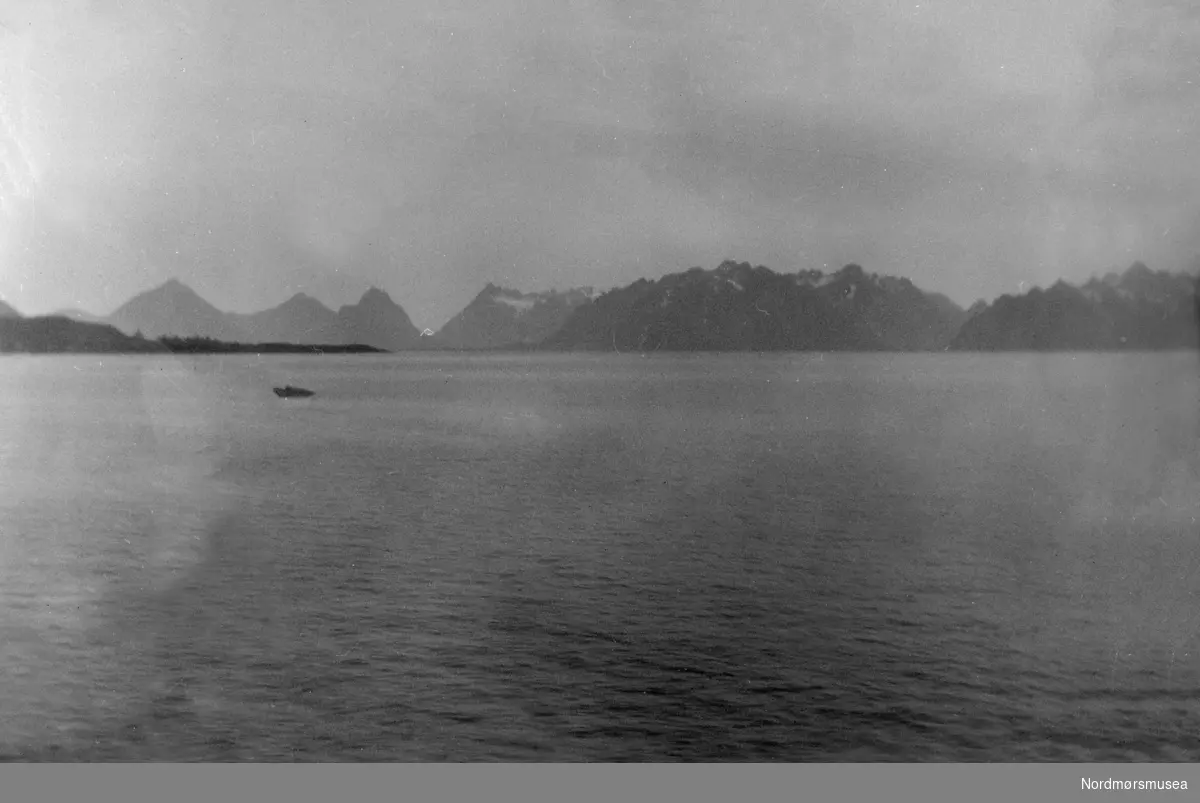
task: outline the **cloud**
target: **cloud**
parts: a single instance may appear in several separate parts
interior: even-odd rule
[[[732,256],[789,270],[854,260],[946,291],[963,301],[1143,260],[1157,267],[1176,268],[1198,252],[1197,168],[1189,155],[1200,112],[1188,67],[1200,54],[1200,22],[1191,6],[1164,2],[1126,6],[1088,0],[899,3],[880,0],[680,4],[651,2],[355,3],[244,4],[223,0],[181,5],[143,0],[136,8],[83,4],[54,13],[28,3],[24,58],[45,80],[21,101],[27,133],[19,138],[38,169],[36,231],[25,215],[2,222],[0,294],[26,307],[62,305],[67,286],[90,308],[114,305],[152,282],[177,274],[221,306],[262,307],[299,288],[340,304],[374,283],[392,292],[420,325],[438,326],[491,279],[533,290],[550,284],[607,286]],[[7,166],[0,185],[12,186],[17,170]],[[11,143],[0,160],[15,165]]]

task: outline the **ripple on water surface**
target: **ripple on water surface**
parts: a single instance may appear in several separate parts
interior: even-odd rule
[[[292,359],[24,359],[0,379],[7,436],[0,454],[1,748],[8,757],[57,760],[940,760],[1187,761],[1197,753],[1196,529],[1198,481],[1194,423],[1181,400],[1199,397],[1178,357],[789,356],[765,357],[396,357]],[[318,390],[313,400],[283,404],[268,389],[289,382]]]

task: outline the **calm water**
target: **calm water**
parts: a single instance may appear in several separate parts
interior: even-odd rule
[[[3,357],[0,367],[0,754],[31,760],[1049,760],[1192,760],[1200,749],[1200,459],[1196,354],[1103,356],[664,356],[229,358]],[[312,400],[278,401],[269,388],[289,381],[318,391]]]

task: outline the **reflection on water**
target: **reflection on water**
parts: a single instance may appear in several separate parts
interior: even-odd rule
[[[837,355],[237,358],[5,357],[0,382],[0,661],[0,750],[12,757],[79,760],[1181,760],[1195,754],[1197,520],[1200,516],[1195,355],[1111,356]],[[277,400],[269,388],[290,382],[318,391],[312,400]]]

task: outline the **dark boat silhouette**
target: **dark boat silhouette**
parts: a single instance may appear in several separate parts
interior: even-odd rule
[[[313,391],[289,385],[282,388],[278,387],[273,388],[275,394],[281,398],[304,397],[310,397],[314,395]]]

